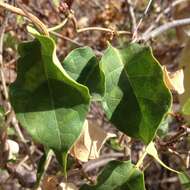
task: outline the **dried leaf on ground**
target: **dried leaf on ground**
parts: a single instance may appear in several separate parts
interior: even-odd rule
[[[60,185],[59,189],[62,190],[78,190],[78,188],[72,183],[65,183],[64,182],[60,183],[59,187]]]
[[[99,157],[100,151],[103,145],[106,141],[108,139],[116,136],[115,134],[106,132],[98,125],[97,121],[86,121],[84,126],[83,131],[80,137],[74,145],[70,152],[74,157],[81,161],[86,162],[90,159],[95,159]]]

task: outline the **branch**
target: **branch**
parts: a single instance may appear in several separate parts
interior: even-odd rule
[[[9,106],[8,99],[9,97],[7,88],[6,83],[5,77],[3,69],[4,68],[3,59],[3,45],[4,35],[7,24],[9,17],[9,12],[5,11],[5,17],[2,24],[0,28],[0,77],[2,84],[2,91],[4,95],[5,101],[7,104],[9,109],[10,105]],[[9,147],[7,145],[7,127],[9,126],[4,123],[0,128],[0,159],[0,167],[4,167],[6,162],[8,158],[9,151]],[[6,112],[10,112],[8,111],[10,110],[6,110]]]
[[[111,29],[107,28],[97,27],[87,27],[85,28],[77,29],[77,33],[82,33],[83,32],[95,30],[100,31],[113,33],[119,35],[125,34],[129,35],[132,33],[128,31],[115,31]]]
[[[137,39],[138,34],[138,30],[142,23],[144,18],[147,14],[150,8],[153,1],[154,0],[149,0],[147,5],[144,11],[143,15],[139,21],[133,34],[132,39],[134,43]]]
[[[163,16],[169,13],[172,9],[173,8],[183,2],[188,1],[186,0],[177,0],[173,2],[172,2],[170,6],[165,9],[164,11],[159,14],[158,15],[156,19],[152,25],[144,32],[144,34],[149,33],[152,29],[156,27],[156,26],[159,22],[162,17]]]
[[[4,96],[7,101],[8,99],[8,91],[6,85],[5,77],[3,71],[3,43],[5,28],[7,24],[8,19],[8,15],[6,15],[4,20],[0,29],[0,76],[2,83]]]
[[[190,24],[190,18],[184,18],[186,19],[182,19],[174,20],[171,22],[164,24],[160,26],[154,30],[148,33],[146,33],[143,35],[142,36],[140,40],[148,41],[149,39],[154,38],[170,29],[175,28],[179,26],[187,25]]]
[[[68,16],[64,21],[63,19],[63,23],[62,21],[59,25],[49,28],[48,29],[49,33],[50,32],[58,30],[65,26],[66,22],[67,23],[69,19]]]
[[[46,26],[35,16],[32,14],[22,10],[22,9],[15,7],[6,3],[0,2],[0,7],[1,7],[14,13],[25,17],[29,19],[40,31],[44,33],[44,35],[49,36],[49,33]]]
[[[91,171],[97,168],[101,167],[105,165],[109,162],[113,160],[118,160],[116,159],[124,157],[124,153],[112,153],[104,155],[99,158],[95,160],[92,160],[84,164],[83,167],[84,171],[87,172]]]
[[[136,19],[133,6],[132,5],[131,0],[126,0],[126,3],[128,7],[129,14],[131,21],[131,32],[134,33],[136,31],[137,25]]]

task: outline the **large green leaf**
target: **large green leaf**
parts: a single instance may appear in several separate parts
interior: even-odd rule
[[[115,48],[110,45],[104,54],[101,60],[101,67],[105,75],[105,95],[103,101],[103,106],[108,117],[118,129],[130,136],[143,140],[147,145],[152,140],[158,127],[166,113],[171,108],[171,95],[163,80],[163,75],[161,67],[157,61],[153,56],[150,48],[145,46],[132,43],[127,48],[120,50]]]
[[[18,49],[21,57],[18,62],[18,75],[16,81],[10,86],[10,98],[17,117],[20,122],[27,130],[31,134],[33,138],[56,152],[62,153],[65,155],[79,136],[82,129],[89,106],[90,96],[87,88],[84,86],[76,82],[65,72],[56,56],[56,48],[54,42],[51,38],[39,35],[36,35],[36,39],[33,41],[20,44]]]
[[[89,185],[84,185],[79,189],[82,190],[129,190],[145,190],[144,180],[144,176],[142,172],[136,168],[135,167],[131,162],[131,161],[122,162],[120,161],[112,161],[106,165],[102,173],[98,176],[97,183],[97,184],[93,186]]]
[[[83,48],[78,48],[70,52],[63,62],[63,66],[64,68],[71,77],[78,82],[88,87],[91,94],[95,99],[100,99],[104,94],[105,87],[104,76],[100,68],[99,64],[95,55],[91,48],[87,47],[81,47]]]

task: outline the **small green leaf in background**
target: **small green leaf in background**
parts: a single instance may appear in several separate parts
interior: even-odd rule
[[[3,107],[1,105],[0,108],[0,117],[4,117],[5,112],[4,111]]]
[[[185,172],[182,172],[179,174],[178,175],[181,185],[185,188],[183,189],[190,190],[190,176]]]
[[[9,33],[5,33],[5,35],[3,39],[4,40],[4,44],[5,48],[13,48],[11,49],[16,50],[19,42],[18,38],[11,33],[7,32]]]
[[[162,138],[166,136],[169,130],[169,125],[172,121],[172,118],[169,114],[167,117],[163,119],[163,120],[158,128],[157,133],[158,136]]]
[[[108,117],[117,128],[128,135],[132,137],[140,139],[147,144],[153,139],[158,128],[161,122],[171,106],[171,94],[163,80],[163,73],[160,65],[157,60],[153,57],[151,48],[145,46],[133,43],[126,48],[120,50],[115,48],[110,45],[104,54],[101,60],[101,67],[105,75],[105,95],[103,99],[103,107]]]
[[[185,103],[183,107],[182,108],[182,113],[186,115],[190,115],[190,97]]]
[[[59,6],[60,2],[60,0],[52,0],[52,2],[57,8]]]
[[[118,138],[111,138],[110,141],[109,139],[107,143],[109,147],[117,151],[121,151],[124,150],[125,147],[119,143],[119,142]]]
[[[78,48],[70,52],[63,62],[63,66],[64,68],[71,77],[78,82],[88,87],[91,94],[94,98],[95,99],[100,99],[104,94],[104,76],[100,68],[99,64],[95,55],[91,48],[87,47],[81,47],[83,48]]]
[[[3,125],[5,117],[4,119],[5,116],[5,113],[3,107],[0,106],[0,127]]]
[[[25,127],[35,140],[56,152],[59,152],[65,156],[73,144],[79,136],[83,127],[86,116],[89,109],[90,96],[88,89],[84,86],[76,82],[71,78],[70,78],[61,65],[55,54],[56,50],[55,43],[51,38],[39,35],[35,35],[36,39],[33,41],[20,44],[18,49],[21,57],[18,62],[18,75],[16,80],[10,87],[10,99],[13,107],[16,113],[16,115],[22,126]]]
[[[145,190],[144,177],[143,173],[134,166],[131,162],[131,161],[122,162],[120,161],[112,161],[107,164],[102,172],[98,177],[97,182],[97,184],[93,186],[89,185],[86,185],[86,184],[81,187],[80,190]]]

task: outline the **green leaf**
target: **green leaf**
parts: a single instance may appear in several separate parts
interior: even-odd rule
[[[178,174],[179,174],[181,173],[169,167],[162,162],[163,161],[159,159],[161,158],[159,158],[157,150],[153,142],[150,142],[148,146],[146,148],[146,152],[151,156],[161,165],[168,170],[169,170]]]
[[[185,189],[189,190],[190,188],[190,176],[185,172],[180,172],[182,173],[178,174],[179,179],[181,184],[184,188]]]
[[[78,82],[88,87],[91,94],[94,98],[95,99],[101,99],[101,96],[103,96],[105,87],[104,76],[100,68],[99,64],[95,55],[91,48],[87,47],[81,47],[83,48],[78,48],[70,52],[63,62],[63,66],[64,68],[71,77]]]
[[[131,161],[122,162],[120,161],[112,161],[106,165],[102,173],[98,176],[97,183],[97,184],[93,186],[84,184],[80,189],[81,190],[113,190],[145,190],[144,180],[144,176],[142,172],[136,168],[135,167],[131,162]]]
[[[182,108],[182,113],[186,115],[190,115],[190,99],[188,99],[185,103]]]
[[[35,35],[36,39],[33,41],[20,44],[18,49],[21,57],[18,62],[18,75],[16,81],[10,86],[10,99],[13,107],[16,113],[16,115],[23,127],[25,127],[35,140],[49,148],[64,155],[66,155],[69,150],[80,134],[89,108],[90,97],[88,89],[84,86],[76,82],[71,78],[68,75],[62,67],[56,55],[56,49],[54,41],[51,38],[39,35]]]
[[[5,34],[3,39],[5,48],[11,48],[15,51],[17,49],[17,45],[19,42],[18,38],[15,36],[14,36],[9,32],[5,33]]]
[[[132,43],[127,48],[119,50],[109,45],[101,60],[101,67],[105,75],[105,95],[103,99],[103,107],[108,117],[117,128],[128,135],[142,140],[147,144],[154,138],[156,131],[165,115],[171,107],[171,95],[163,80],[163,73],[160,65],[157,60],[153,57],[151,49],[145,46]]]
[[[3,107],[1,105],[0,107],[0,117],[4,117],[5,112]]]
[[[0,126],[1,128],[4,124],[5,117],[5,113],[3,107],[0,106]]]
[[[169,130],[169,125],[172,121],[172,118],[169,114],[167,117],[163,119],[159,127],[158,126],[157,134],[159,137],[164,138],[167,134]]]

